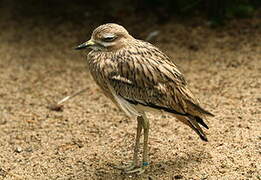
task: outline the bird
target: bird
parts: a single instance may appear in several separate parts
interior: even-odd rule
[[[175,63],[169,57],[156,47],[148,42],[134,38],[123,26],[113,23],[108,23],[99,26],[93,31],[90,40],[86,41],[75,48],[76,50],[89,49],[87,56],[87,62],[89,71],[97,85],[101,88],[102,92],[124,112],[131,118],[137,120],[136,140],[135,141],[133,159],[132,163],[122,167],[114,166],[120,169],[127,173],[135,173],[140,174],[144,172],[149,165],[148,148],[148,140],[150,123],[145,113],[152,111],[157,112],[165,112],[172,115],[177,119],[195,131],[203,141],[208,141],[206,136],[201,127],[208,129],[207,124],[203,121],[206,117],[214,115],[202,107],[198,99],[193,94],[189,87],[187,82]],[[143,129],[143,143],[142,162],[139,162],[138,157],[140,146],[140,138],[142,134]]]

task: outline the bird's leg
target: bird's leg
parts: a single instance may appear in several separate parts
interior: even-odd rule
[[[144,137],[143,152],[143,162],[142,166],[148,166],[148,144],[149,128],[149,121],[145,115],[144,114],[143,123],[144,133]]]
[[[138,124],[137,125],[136,139],[135,142],[134,151],[133,162],[125,166],[115,166],[113,167],[121,170],[128,171],[129,171],[134,169],[138,167],[139,166],[138,161],[138,156],[140,144],[140,135],[141,137],[143,119],[142,116],[138,116],[137,119]]]
[[[144,131],[144,136],[143,153],[143,160],[142,165],[141,167],[137,167],[131,170],[125,171],[127,173],[136,173],[140,174],[144,172],[146,167],[148,166],[148,143],[149,127],[149,121],[146,116],[145,113],[142,117],[142,124]]]
[[[137,166],[135,167],[139,166],[138,161],[138,156],[140,144],[140,138],[142,130],[142,123],[143,119],[142,116],[138,116],[137,119],[138,123],[137,128],[136,137],[134,151],[133,162],[134,166]]]

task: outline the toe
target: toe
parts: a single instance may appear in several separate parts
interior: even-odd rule
[[[131,170],[127,171],[124,172],[127,174],[133,174],[133,173],[137,174],[141,174],[145,172],[145,168],[141,167],[137,168],[135,168]]]

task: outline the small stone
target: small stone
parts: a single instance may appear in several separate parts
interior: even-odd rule
[[[5,177],[7,176],[7,172],[3,169],[0,167],[0,177],[6,178]]]
[[[3,125],[7,123],[8,122],[4,119],[0,119],[0,125]]]
[[[154,180],[156,179],[151,176],[148,176],[148,180]]]
[[[47,108],[53,111],[62,112],[63,110],[63,106],[62,105],[52,104],[47,107]]]
[[[176,175],[175,174],[174,179],[182,179],[184,177],[181,175]]]
[[[19,146],[15,148],[15,152],[20,153],[24,150]]]
[[[33,152],[33,149],[30,147],[29,147],[24,150],[27,152]]]

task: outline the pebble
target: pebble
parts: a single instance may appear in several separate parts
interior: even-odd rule
[[[24,150],[19,146],[15,148],[15,152],[20,153]]]
[[[175,174],[174,179],[182,179],[184,177],[181,175],[176,175]]]

